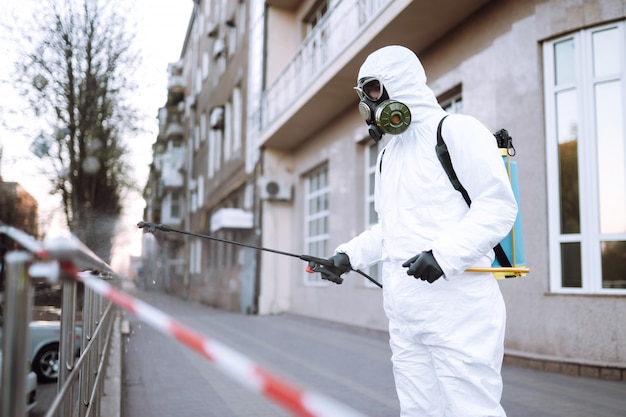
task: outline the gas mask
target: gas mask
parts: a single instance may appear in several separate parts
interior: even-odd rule
[[[411,113],[408,107],[404,104],[395,100],[391,100],[382,82],[377,77],[364,77],[359,80],[355,89],[360,99],[359,107],[359,111],[368,124],[368,130],[370,135],[375,142],[379,142],[385,132],[394,135],[400,134],[407,130],[411,121]]]

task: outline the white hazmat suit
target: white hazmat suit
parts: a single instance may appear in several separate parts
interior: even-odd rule
[[[492,248],[510,232],[517,213],[517,206],[494,135],[476,119],[465,115],[451,115],[443,122],[442,135],[448,147],[454,169],[473,202],[470,209],[460,193],[454,189],[435,152],[438,124],[446,114],[427,85],[425,72],[417,56],[410,50],[400,46],[389,46],[372,53],[360,68],[358,79],[371,76],[380,79],[390,98],[408,105],[413,119],[407,131],[392,138],[378,157],[375,184],[375,206],[380,223],[337,248],[336,252],[348,255],[352,268],[362,269],[382,260],[384,309],[388,317],[394,377],[403,417],[428,416],[506,416],[500,404],[502,388],[501,371],[506,312],[498,284],[491,274],[463,272],[469,267],[490,267],[494,256]],[[410,277],[402,263],[421,252],[431,250],[444,276],[432,283]]]

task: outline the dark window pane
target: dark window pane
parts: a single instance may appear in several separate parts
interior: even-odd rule
[[[560,184],[560,200],[561,222],[561,232],[564,234],[580,233],[580,211],[579,196],[578,173],[577,141],[570,142],[559,144],[559,162]]]
[[[601,243],[602,261],[602,288],[618,288],[622,289],[626,288],[626,241],[606,241]]]
[[[561,223],[561,233],[565,234],[580,233],[580,213],[578,159],[578,126],[577,119],[578,109],[575,89],[557,93],[556,100],[558,147]]]
[[[561,243],[561,255],[562,275],[561,279],[563,288],[582,288],[581,260],[580,247],[580,242],[575,242],[571,243]]]

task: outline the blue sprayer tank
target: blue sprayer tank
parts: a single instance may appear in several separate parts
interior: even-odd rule
[[[525,267],[524,244],[522,230],[521,208],[519,192],[517,163],[510,158],[515,154],[511,138],[506,130],[502,129],[494,134],[497,140],[507,172],[508,173],[512,188],[518,207],[518,211],[516,219],[510,232],[500,243],[510,262],[512,267]],[[497,278],[505,278],[516,277],[526,275],[525,271],[512,273],[496,271],[492,274]],[[497,268],[502,267],[496,258],[491,266]]]

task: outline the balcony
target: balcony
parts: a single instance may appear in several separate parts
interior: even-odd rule
[[[172,122],[167,125],[167,127],[165,132],[165,136],[168,140],[169,139],[175,136],[184,136],[185,131],[183,126],[180,123],[176,122]]]
[[[223,229],[251,229],[253,226],[253,215],[252,213],[239,208],[223,208],[218,210],[212,215],[210,227],[212,233],[213,232]]]
[[[258,123],[258,143],[265,147],[287,150],[295,148],[331,120],[351,106],[356,110],[357,98],[351,87],[355,84],[358,70],[368,53],[384,45],[399,44],[409,47],[419,53],[490,0],[442,0],[435,2],[428,0],[341,0],[329,11],[310,34],[306,37],[282,72],[262,94],[261,104],[255,115]]]
[[[155,165],[160,172],[160,182],[164,188],[179,188],[183,186],[184,182],[184,178],[181,171],[184,163],[184,153],[185,147],[181,146],[175,146],[170,142],[165,152],[157,157],[155,157]]]
[[[185,81],[182,75],[177,75],[175,76],[170,76],[168,80],[167,87],[170,92],[184,92],[185,85]]]

